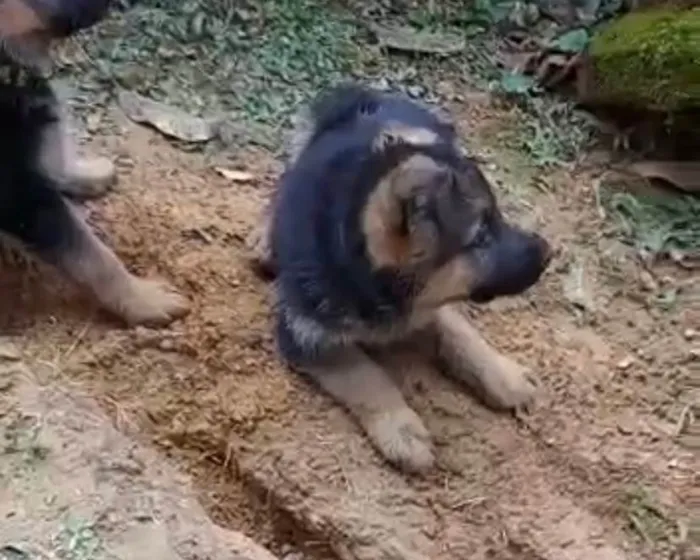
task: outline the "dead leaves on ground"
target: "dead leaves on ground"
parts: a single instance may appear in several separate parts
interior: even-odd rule
[[[628,172],[650,180],[660,180],[671,185],[676,188],[688,193],[700,193],[700,162],[688,161],[653,161],[640,161],[632,163],[624,168]]]
[[[565,32],[552,40],[544,40],[533,37],[522,31],[512,32],[506,37],[504,42],[506,50],[499,53],[500,63],[514,73],[532,75],[538,85],[548,89],[557,87],[568,81],[578,82],[580,78],[578,74],[586,68],[585,50],[589,38],[588,33],[583,27]]]

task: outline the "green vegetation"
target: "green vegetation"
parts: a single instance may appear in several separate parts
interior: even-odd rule
[[[700,252],[700,199],[690,195],[634,195],[609,186],[602,191],[602,201],[610,213],[619,223],[624,237],[639,250],[654,255],[672,251],[687,252]]]
[[[700,10],[659,9],[632,12],[614,21],[593,38],[590,49],[596,72],[598,96],[609,101],[635,105],[642,108],[670,111],[676,111],[700,106]]]

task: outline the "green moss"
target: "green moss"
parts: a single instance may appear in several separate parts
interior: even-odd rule
[[[650,109],[676,111],[700,106],[700,9],[685,10],[675,9],[656,9],[629,13],[606,27],[593,38],[590,49],[597,80],[598,96],[612,102],[620,102]]]

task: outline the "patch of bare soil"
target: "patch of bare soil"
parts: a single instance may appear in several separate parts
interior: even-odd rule
[[[436,439],[439,467],[424,479],[403,476],[382,461],[343,410],[277,362],[270,330],[270,288],[249,270],[242,246],[280,167],[265,154],[248,151],[237,155],[239,167],[254,176],[251,182],[233,182],[215,171],[201,156],[178,151],[151,132],[125,123],[122,135],[102,139],[106,153],[121,154],[121,188],[105,200],[90,204],[91,221],[105,230],[111,244],[134,271],[167,277],[192,299],[192,314],[165,330],[122,330],[92,308],[75,290],[42,266],[34,275],[16,267],[3,268],[0,291],[14,296],[3,303],[3,322],[16,336],[25,360],[48,381],[84,388],[108,413],[119,431],[156,448],[193,478],[200,503],[217,524],[247,534],[286,558],[362,560],[523,559],[554,560],[690,558],[691,539],[687,531],[700,463],[684,441],[683,414],[697,397],[690,390],[692,373],[697,371],[699,310],[689,272],[665,270],[657,283],[684,287],[677,308],[665,312],[651,303],[649,278],[628,249],[604,234],[591,176],[561,172],[545,179],[552,188],[542,191],[525,184],[529,171],[493,143],[498,130],[508,126],[508,116],[471,99],[469,108],[455,107],[472,150],[488,151],[489,169],[509,210],[521,220],[540,227],[561,250],[548,275],[529,295],[473,310],[488,339],[535,371],[543,389],[536,411],[516,419],[487,410],[457,386],[424,367],[415,356],[397,355],[392,358],[404,373],[405,393]],[[583,311],[564,295],[579,264],[587,302]]]
[[[0,367],[0,424],[2,460],[0,464],[0,516],[3,530],[0,554],[1,558],[29,558],[36,559],[67,558],[97,560],[101,558],[128,558],[132,560],[184,559],[275,560],[274,556],[240,533],[222,529],[212,522],[194,496],[188,480],[168,465],[153,451],[142,448],[116,430],[102,410],[73,387],[71,391],[51,385],[42,386],[23,364],[9,362]]]

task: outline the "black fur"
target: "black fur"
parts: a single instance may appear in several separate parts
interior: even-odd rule
[[[81,30],[91,27],[105,17],[112,3],[112,0],[22,0],[33,8],[42,19],[47,22],[47,26],[51,29],[52,35],[57,38],[67,37]]]
[[[18,85],[14,83],[0,83],[0,231],[20,241],[47,261],[55,264],[62,254],[80,240],[80,233],[76,226],[56,183],[39,167],[39,157],[43,135],[47,128],[57,123],[54,94],[45,79],[39,76],[31,76]]]
[[[0,232],[15,239],[49,263],[60,266],[63,257],[70,253],[75,254],[85,240],[85,234],[68,207],[59,180],[40,164],[47,130],[59,124],[59,103],[49,82],[41,70],[5,52],[0,41]],[[46,33],[56,38],[68,35],[91,25],[104,16],[108,2],[101,0],[86,3],[67,0],[26,0],[47,23]]]
[[[271,242],[277,289],[277,338],[280,351],[287,362],[299,365],[329,356],[355,342],[368,342],[372,332],[395,331],[410,320],[412,300],[429,273],[458,254],[466,253],[479,276],[471,299],[484,302],[496,296],[520,293],[536,281],[546,265],[547,243],[536,235],[527,234],[506,223],[499,212],[489,186],[476,164],[457,149],[455,127],[413,101],[353,85],[342,86],[321,95],[311,106],[312,131],[304,149],[283,175],[275,195]],[[417,269],[375,269],[368,256],[360,218],[369,196],[382,179],[404,160],[417,153],[424,154],[467,180],[474,195],[490,202],[491,210],[477,239],[465,239],[472,219],[469,201],[458,195],[442,202],[409,200],[404,213],[410,219],[432,220],[439,230],[441,252]],[[435,144],[423,147],[394,142],[381,151],[374,148],[375,140],[390,122],[433,131],[439,139]]]

